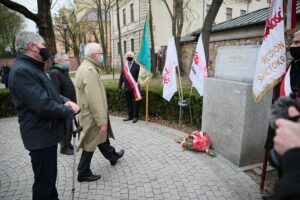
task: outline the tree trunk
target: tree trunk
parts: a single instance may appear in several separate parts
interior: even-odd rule
[[[56,52],[56,47],[55,38],[52,20],[51,13],[50,8],[51,10],[51,5],[50,0],[38,0],[38,15],[40,19],[41,23],[37,23],[38,29],[39,27],[39,33],[45,40],[46,44],[49,49],[51,61],[50,62],[51,66],[54,57],[57,51]]]
[[[121,31],[120,24],[119,9],[119,0],[116,0],[117,8],[117,22],[118,28],[119,42],[118,49],[120,49],[120,56],[121,66],[120,66],[122,69],[123,65],[123,60],[121,41]]]
[[[156,67],[155,58],[154,45],[155,47],[154,43],[153,28],[152,11],[151,0],[149,0],[149,20],[150,30],[151,46],[151,67],[154,78],[156,75]]]
[[[107,46],[105,36],[104,26],[102,9],[101,0],[96,0],[97,8],[97,14],[99,30],[100,34],[101,44],[103,52],[104,58],[104,65],[105,69],[108,73],[109,70],[110,72],[109,67],[107,64]]]
[[[166,0],[162,0],[165,4],[166,6],[172,21],[172,34],[174,37],[176,46],[177,54],[179,65],[180,72],[184,75],[185,75],[185,71],[183,67],[182,69],[182,63],[180,51],[181,48],[180,43],[181,36],[183,25],[184,19],[184,15],[183,0],[173,0],[173,14]]]
[[[30,19],[36,23],[39,29],[39,33],[44,39],[48,47],[51,59],[49,61],[51,66],[52,65],[53,59],[52,59],[56,53],[55,37],[52,22],[51,11],[50,13],[51,5],[51,1],[49,0],[37,0],[38,9],[38,13],[36,14],[35,14],[30,11],[25,7],[22,5],[12,1],[8,0],[0,0],[0,3],[9,8],[24,15],[26,18]]]
[[[209,57],[209,40],[213,24],[220,7],[223,2],[223,0],[213,0],[210,8],[204,22],[202,29],[202,37],[204,49],[205,50],[206,60],[208,63]]]
[[[173,32],[175,33],[174,37],[176,45],[177,54],[179,65],[180,73],[181,71],[182,75],[185,75],[185,71],[183,67],[182,66],[182,60],[180,52],[181,51],[181,47],[180,42],[183,25],[184,19],[183,0],[173,0],[173,7],[174,11],[173,17],[174,17],[172,25],[174,25],[174,30]]]

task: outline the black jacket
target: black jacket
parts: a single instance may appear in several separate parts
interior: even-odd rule
[[[74,102],[76,102],[76,94],[74,85],[72,81],[67,72],[57,67],[53,67],[51,70],[50,76],[53,83],[56,87],[59,93],[60,94]]]
[[[11,70],[9,77],[9,88],[13,97],[13,101],[18,113],[18,119],[20,126],[21,135],[25,148],[29,150],[36,150],[46,148],[54,145],[64,139],[66,131],[65,124],[65,120],[73,117],[74,113],[72,109],[63,105],[68,99],[58,94],[57,90],[49,78],[43,70],[44,63],[35,60],[25,55],[19,55],[16,60],[16,61]]]
[[[300,87],[300,60],[296,61],[297,60],[293,60],[291,63],[290,79],[290,83],[292,91],[294,92],[298,89],[299,91]],[[268,151],[272,149],[274,144],[273,143],[273,139],[275,136],[275,130],[271,127],[269,126],[267,134],[267,137],[264,148]],[[281,81],[274,89],[274,103],[280,96],[280,91]]]
[[[125,93],[127,91],[133,91],[128,82],[125,76],[124,71],[124,66],[122,66],[121,71],[119,82],[119,89],[123,88],[122,87],[123,81],[124,83],[124,89]],[[139,64],[138,64],[134,61],[133,61],[130,71],[132,75],[136,82],[138,81],[139,72],[140,68]]]
[[[276,185],[274,190],[275,192],[275,196],[277,200],[299,200],[300,198],[300,148],[297,148],[289,150],[283,155],[282,160],[282,165],[283,175],[280,179],[278,183]]]

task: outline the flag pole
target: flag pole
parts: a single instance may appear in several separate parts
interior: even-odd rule
[[[148,123],[148,97],[149,85],[149,81],[147,81],[146,86],[146,117],[145,115],[146,122],[146,126]]]
[[[178,95],[179,97],[179,102],[181,99],[181,97],[179,84],[177,84]],[[179,82],[178,76],[176,76],[177,82]]]
[[[179,66],[177,67],[178,71],[179,85],[181,92],[181,101],[183,101],[183,93],[181,81],[181,78]]]
[[[189,96],[189,102],[187,103],[190,103],[190,98],[192,93],[193,85],[191,85]]]

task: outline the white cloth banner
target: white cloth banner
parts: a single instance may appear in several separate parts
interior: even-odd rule
[[[176,66],[178,66],[178,61],[177,54],[174,37],[173,36],[169,38],[168,42],[166,58],[165,64],[163,72],[163,98],[169,101],[177,90],[176,75]]]
[[[191,67],[190,75],[189,76],[192,82],[194,88],[195,87],[196,88],[198,92],[201,96],[203,95],[204,85],[204,79],[208,77],[207,67],[206,62],[205,54],[203,44],[202,37],[202,33],[199,37],[193,60]]]
[[[253,84],[253,96],[255,101],[259,101],[265,94],[277,84],[281,77],[286,71],[286,53],[284,33],[283,3],[283,0],[273,0],[270,7],[268,15],[266,21],[266,26],[262,44],[260,49],[255,71],[254,79]]]

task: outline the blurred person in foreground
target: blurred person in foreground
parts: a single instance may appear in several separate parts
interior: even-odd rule
[[[280,83],[275,87],[274,92],[274,101],[278,99],[280,97],[288,96],[290,92],[294,92],[299,88],[300,84],[300,31],[296,31],[295,34],[289,49],[291,55],[293,59],[290,64],[290,67],[287,68],[287,72],[286,73],[283,77]],[[274,144],[273,145],[273,140],[275,136],[275,131],[273,128],[269,126],[267,134],[267,136],[264,148],[268,152],[273,148]],[[266,195],[268,196],[262,196],[262,200],[274,200],[273,196],[272,196]],[[282,169],[277,167],[279,179],[282,175]],[[272,164],[272,160],[270,160],[271,165]]]
[[[18,55],[9,76],[9,86],[15,107],[17,109],[21,135],[25,147],[30,153],[31,161],[34,174],[33,195],[33,200],[58,200],[58,194],[56,189],[57,167],[57,144],[64,139],[66,131],[65,122],[72,119],[75,113],[79,112],[79,107],[73,102],[59,94],[49,78],[44,71],[44,66],[49,57],[49,53],[44,40],[39,34],[31,32],[20,32],[16,38],[16,48]]]
[[[274,138],[274,147],[276,151],[282,158],[282,176],[278,182],[275,186],[274,193],[275,199],[280,200],[300,200],[300,122],[295,122],[285,119],[280,119],[276,120],[276,124],[277,128],[276,131],[276,135]],[[299,111],[294,107],[290,107],[288,111],[290,117],[299,116]]]
[[[78,172],[77,180],[80,182],[86,181],[87,182],[99,180],[101,176],[93,174],[90,168],[91,161],[94,153],[97,147],[105,158],[110,161],[110,165],[115,165],[119,159],[123,156],[124,150],[116,152],[114,147],[111,147],[109,137],[114,139],[114,136],[110,124],[108,113],[108,108],[106,94],[104,86],[100,78],[99,71],[103,63],[103,53],[100,44],[96,43],[88,43],[85,48],[84,53],[84,59],[76,73],[75,81],[75,85],[78,105],[81,107],[81,111],[79,115],[79,121],[83,127],[83,131],[80,135],[78,147],[82,149],[82,153],[79,164],[77,168]]]
[[[55,55],[54,60],[54,64],[50,71],[50,76],[52,81],[60,94],[74,102],[76,102],[76,97],[75,88],[73,83],[69,75],[69,58],[67,54],[63,53],[60,52]],[[72,120],[67,120],[66,123],[67,130],[66,134],[66,138],[60,143],[60,153],[62,154],[69,155],[73,155],[73,147],[71,143],[73,129],[72,124]]]
[[[290,55],[294,58],[291,62],[289,70],[287,70],[287,72],[282,80],[275,89],[275,95],[274,100],[276,100],[280,97],[282,97],[288,95],[288,92],[295,92],[300,86],[300,31],[297,31],[295,34],[289,49],[290,51]],[[275,136],[275,130],[269,126],[267,138],[265,144],[265,149],[268,151],[272,149],[273,147],[273,139]],[[285,78],[288,77],[288,79]]]

